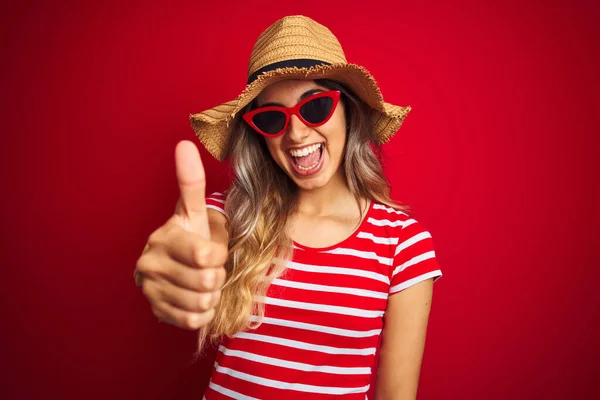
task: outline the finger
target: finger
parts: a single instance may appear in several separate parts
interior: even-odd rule
[[[155,256],[142,255],[135,266],[146,277],[145,281],[160,279],[166,280],[178,287],[199,292],[205,292],[219,290],[224,284],[226,280],[226,271],[224,267],[220,266],[208,268],[191,268],[169,257],[163,256],[159,258]]]
[[[206,207],[205,197],[206,179],[205,172],[198,149],[195,144],[187,140],[183,140],[178,143],[175,150],[176,172],[181,198],[181,207],[177,208],[184,218],[186,229],[200,234],[207,239],[211,238]]]
[[[173,325],[183,329],[192,330],[197,330],[206,325],[214,318],[215,309],[214,308],[202,313],[194,313],[179,309],[165,302],[158,302],[152,306],[153,313],[159,320]]]
[[[168,243],[164,248],[169,256],[187,266],[197,268],[212,268],[221,266],[226,263],[228,256],[228,251],[225,245],[204,239],[200,235],[193,232],[188,232],[177,224],[173,224],[169,226],[168,237]]]
[[[226,281],[226,273],[225,268],[221,267],[217,268],[201,269],[194,269],[185,267],[177,266],[173,271],[169,271],[166,275],[159,275],[164,279],[179,287],[198,292],[209,292],[221,289]]]
[[[190,312],[201,313],[209,310],[215,307],[220,299],[220,290],[207,292],[201,292],[185,289],[177,286],[165,280],[148,281],[147,293],[153,298],[155,302],[162,301],[166,302],[177,308]]]

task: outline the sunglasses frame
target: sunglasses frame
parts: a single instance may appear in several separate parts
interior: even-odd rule
[[[243,119],[256,131],[262,135],[268,137],[277,137],[282,135],[286,130],[289,124],[292,115],[296,115],[306,126],[313,127],[317,127],[326,124],[334,113],[342,93],[336,89],[327,91],[316,93],[302,100],[292,107],[272,106],[262,107],[248,112],[243,115]],[[333,102],[331,111],[324,121],[317,123],[311,123],[304,119],[300,113],[300,108],[307,103],[320,97],[328,97],[332,98]],[[286,120],[282,130],[274,134],[271,134],[264,132],[255,125],[252,118],[257,114],[268,111],[279,111],[284,113],[286,117]]]

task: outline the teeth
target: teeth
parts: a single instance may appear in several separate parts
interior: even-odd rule
[[[291,150],[289,151],[291,155],[295,157],[299,157],[306,156],[321,148],[321,143],[317,144],[315,144],[305,148],[301,150]]]

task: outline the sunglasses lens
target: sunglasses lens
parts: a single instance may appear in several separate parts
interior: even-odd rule
[[[262,131],[267,134],[276,134],[282,131],[285,125],[286,119],[286,114],[280,111],[266,111],[264,112],[260,112],[253,116],[252,120],[255,125]]]
[[[321,123],[327,119],[331,113],[333,108],[333,98],[329,97],[320,97],[307,102],[300,109],[300,113],[304,119],[310,123],[315,124]]]

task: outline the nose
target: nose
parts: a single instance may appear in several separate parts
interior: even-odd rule
[[[287,134],[290,140],[296,143],[301,143],[309,136],[310,132],[310,128],[303,123],[296,115],[292,115],[288,126],[288,130]]]

